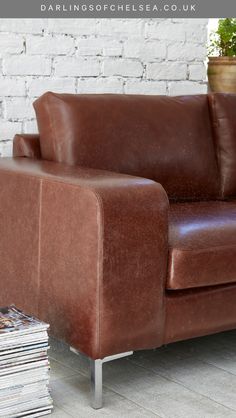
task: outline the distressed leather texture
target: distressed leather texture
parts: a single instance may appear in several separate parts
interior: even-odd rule
[[[212,116],[218,160],[221,183],[221,188],[220,193],[222,199],[235,197],[236,193],[236,122],[235,112],[236,106],[236,94],[226,94],[218,93],[209,95],[209,99]]]
[[[197,289],[174,291],[167,291],[165,299],[166,304],[165,329],[164,344],[202,336],[236,328],[236,306],[235,302],[236,294],[236,283],[228,285],[223,285]]]
[[[14,303],[20,308],[50,323],[52,334],[65,341],[93,359],[131,350],[154,348],[171,342],[235,328],[236,322],[236,138],[235,111],[236,95],[200,95],[179,97],[106,95],[73,95],[46,93],[34,103],[40,135],[16,135],[14,141],[14,158],[0,159],[0,273],[1,283],[0,304],[5,305]]]
[[[169,216],[169,265],[166,288],[170,289],[180,289],[195,288],[216,285],[225,283],[236,282],[236,200],[229,202],[204,202],[182,203],[171,204]]]
[[[8,304],[14,302],[21,308],[40,317],[50,323],[52,333],[93,358],[102,358],[108,355],[128,350],[155,347],[162,344],[163,333],[164,295],[164,279],[166,275],[166,263],[168,247],[168,199],[163,187],[149,180],[115,173],[69,166],[52,162],[31,160],[22,158],[10,159],[0,159],[1,199],[1,217],[0,221],[1,235],[0,245],[1,262],[0,279],[4,284],[7,276],[9,284],[3,287],[0,298],[0,304]],[[11,205],[13,197],[15,204]]]
[[[218,176],[216,159],[214,148],[207,96],[185,96],[173,98],[162,96],[110,95],[78,95],[46,93],[34,102],[40,136],[42,158],[64,163],[108,170],[149,178],[162,184],[171,199],[195,200],[216,198],[218,193]]]
[[[41,153],[39,135],[37,134],[16,134],[13,140],[13,157],[25,157],[39,159],[41,158]]]

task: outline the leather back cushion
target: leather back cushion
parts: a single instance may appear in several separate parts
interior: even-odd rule
[[[236,94],[223,94],[217,93],[209,96],[213,120],[214,131],[215,133],[216,145],[218,160],[220,171],[221,195],[222,198],[228,198],[236,195]]]
[[[188,200],[216,198],[218,191],[217,167],[210,122],[208,100],[206,95],[175,97],[155,96],[117,95],[83,95],[55,94],[50,92],[45,94],[34,103],[39,128],[42,158],[70,164],[114,171],[149,178],[161,183],[166,190],[170,198]]]

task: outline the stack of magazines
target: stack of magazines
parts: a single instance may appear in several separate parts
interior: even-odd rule
[[[32,317],[26,315],[20,311],[14,306],[4,308],[0,308],[0,417],[8,418],[25,417],[33,418],[49,414],[52,409],[52,400],[50,395],[48,386],[49,380],[49,364],[47,352],[49,347],[47,330],[48,325]]]

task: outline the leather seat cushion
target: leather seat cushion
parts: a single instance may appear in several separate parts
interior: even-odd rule
[[[209,202],[175,203],[170,205],[169,226],[169,249],[168,272],[166,289],[181,289],[194,288],[236,282],[236,201],[230,201],[226,202],[220,201]]]

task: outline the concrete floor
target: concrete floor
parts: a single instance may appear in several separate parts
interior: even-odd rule
[[[198,418],[206,418],[210,417],[225,418],[236,418],[236,330],[215,335],[173,344],[153,351],[137,352],[127,359],[116,360],[103,366],[104,374],[104,408],[95,412],[90,406],[90,386],[87,361],[83,357],[72,354],[67,346],[52,339],[50,352],[51,364],[51,384],[54,407],[53,418],[65,418],[72,417],[76,418],[97,417],[129,417]]]

